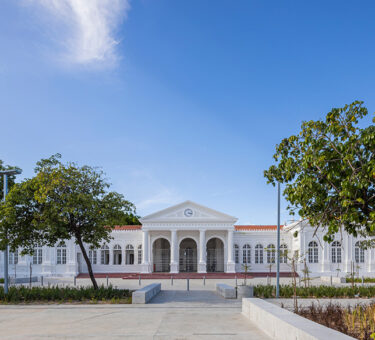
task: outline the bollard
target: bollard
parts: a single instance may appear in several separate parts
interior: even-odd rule
[[[332,286],[333,285],[332,278],[332,274],[330,277],[330,285]]]
[[[106,277],[106,282],[108,288],[108,285],[109,279],[107,274]]]
[[[139,286],[141,286],[141,275],[139,275]]]
[[[206,277],[204,275],[203,279],[203,283],[205,287],[206,280]]]
[[[74,286],[76,286],[76,276],[74,276]]]
[[[173,287],[173,276],[171,276],[171,284]]]
[[[189,278],[187,278],[187,291],[189,291]]]
[[[41,276],[41,286],[43,286],[43,276]]]

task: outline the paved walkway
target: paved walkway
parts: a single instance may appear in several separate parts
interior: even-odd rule
[[[149,305],[78,305],[0,306],[0,327],[1,339],[115,339],[119,338],[132,339],[164,339],[169,340],[176,339],[180,340],[201,339],[233,339],[264,340],[269,339],[263,332],[245,318],[241,313],[241,303],[236,300],[226,300],[209,291],[170,291],[162,291]]]

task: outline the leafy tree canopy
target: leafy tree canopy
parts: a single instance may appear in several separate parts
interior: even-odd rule
[[[0,248],[5,249],[6,235],[11,251],[21,246],[23,254],[32,254],[36,244],[53,246],[57,243],[73,238],[80,247],[84,258],[88,267],[89,273],[95,288],[97,286],[87,254],[83,244],[88,244],[92,248],[98,248],[105,242],[110,240],[111,227],[125,221],[139,223],[135,211],[135,206],[124,198],[121,194],[108,190],[110,186],[102,171],[96,168],[69,163],[64,164],[60,161],[61,155],[57,154],[48,159],[44,159],[38,162],[35,171],[35,177],[23,181],[14,185],[8,195],[5,204],[0,205]]]
[[[303,122],[300,133],[284,139],[276,147],[276,152],[273,157],[276,163],[263,173],[269,182],[274,185],[278,182],[286,184],[283,194],[289,203],[288,208],[293,215],[296,211],[304,219],[308,219],[311,225],[318,227],[328,227],[324,239],[330,242],[341,227],[354,236],[361,235],[375,235],[375,127],[372,123],[366,127],[359,127],[360,121],[368,114],[368,110],[363,106],[363,102],[356,101],[341,108],[334,108],[326,116],[325,120]]]

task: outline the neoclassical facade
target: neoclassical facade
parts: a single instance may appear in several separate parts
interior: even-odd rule
[[[141,218],[140,226],[118,226],[112,232],[112,240],[107,244],[103,244],[100,249],[90,249],[87,244],[87,251],[95,273],[168,273],[191,272],[205,273],[216,272],[235,273],[247,270],[254,273],[276,272],[276,242],[277,234],[275,225],[236,225],[237,218],[190,201],[187,201]],[[329,244],[322,241],[323,232],[314,233],[314,229],[306,222],[298,221],[281,227],[281,247],[280,268],[281,272],[291,272],[290,259],[294,254],[299,258],[298,269],[300,273],[307,267],[312,276],[325,276],[329,275],[346,276],[353,267],[358,275],[373,276],[375,260],[373,250],[364,250],[359,245],[360,239],[356,239],[344,233],[337,236],[334,242]],[[9,253],[9,275],[20,277],[31,275],[56,276],[74,276],[88,271],[80,250],[73,240],[51,247],[37,247],[33,256],[21,256],[17,253]],[[3,255],[1,252],[0,265],[0,273],[3,274]]]

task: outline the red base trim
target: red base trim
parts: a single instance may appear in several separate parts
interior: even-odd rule
[[[172,276],[175,279],[184,279],[188,278],[193,279],[203,279],[204,277],[208,279],[233,279],[236,277],[240,279],[245,277],[245,273],[178,273],[174,274],[168,273],[150,273],[146,274],[138,273],[96,273],[94,278],[106,278],[107,276],[110,278],[135,279],[171,279]],[[247,278],[266,277],[276,277],[276,273],[274,272],[271,273],[267,272],[251,272],[247,274]],[[280,277],[292,277],[292,273],[288,272],[280,272]],[[81,273],[76,278],[89,278],[89,275]]]

